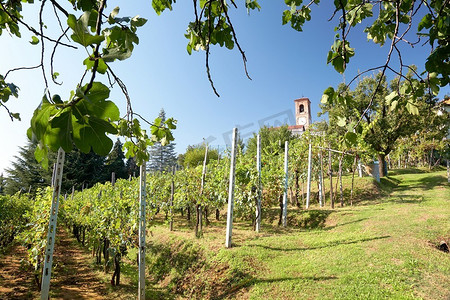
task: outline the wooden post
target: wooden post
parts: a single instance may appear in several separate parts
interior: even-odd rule
[[[309,145],[308,158],[308,164],[307,183],[307,192],[306,205],[306,209],[310,208],[309,207],[310,201],[311,181],[311,177],[312,161],[312,145],[310,141]]]
[[[111,185],[114,186],[115,184],[116,179],[115,176],[115,172],[112,172],[111,177]]]
[[[238,131],[237,127],[233,129],[232,142],[231,156],[230,167],[229,185],[228,198],[227,221],[226,235],[225,248],[231,248],[232,244],[232,226],[233,218],[234,196],[235,172],[236,148]]]
[[[288,141],[285,141],[285,153],[284,168],[285,176],[284,185],[283,204],[283,226],[286,227],[287,225],[287,203],[288,203],[287,199],[288,179]]]
[[[257,189],[258,196],[257,197],[256,219],[256,224],[255,228],[256,232],[260,233],[261,219],[261,211],[262,213],[261,206],[261,198],[262,194],[261,179],[261,138],[259,134],[257,136],[257,162],[256,162],[258,174]]]
[[[138,294],[138,300],[145,300],[145,263],[146,241],[146,163],[144,162],[140,167],[140,201],[139,224],[139,251],[138,255],[139,263],[139,271]]]
[[[57,220],[59,204],[59,198],[60,194],[63,171],[64,162],[65,156],[65,151],[60,147],[57,154],[57,161],[55,165],[52,181],[53,190],[49,224],[47,235],[47,241],[45,250],[44,263],[41,287],[41,300],[48,300],[49,296],[49,292],[51,275],[53,256],[54,247],[57,225]]]

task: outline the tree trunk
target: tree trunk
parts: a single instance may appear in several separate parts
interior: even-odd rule
[[[302,203],[303,207],[305,206],[305,202],[304,191],[304,180],[302,179],[301,191],[302,197]]]
[[[200,237],[202,234],[202,208],[200,204],[197,204],[196,209],[196,218],[195,235],[196,237]]]
[[[109,265],[108,267],[109,259],[109,250],[108,252],[110,242],[109,241],[106,237],[104,240],[103,254],[104,258],[104,271],[106,274],[109,270]]]
[[[380,177],[384,177],[387,176],[387,171],[385,167],[385,154],[378,153],[377,155],[379,164],[379,171]]]
[[[187,206],[186,210],[187,210],[186,218],[190,223],[191,219],[191,213],[190,206]]]
[[[299,202],[298,196],[299,190],[299,171],[297,170],[295,170],[294,175],[294,192],[293,196],[294,200],[296,206],[300,208],[301,206]]]
[[[321,149],[319,155],[320,171],[320,176],[322,183],[321,181],[322,197],[322,206],[326,205],[325,204],[325,187],[324,183],[323,168],[323,162],[322,151]]]
[[[114,287],[114,285],[118,286],[120,283],[120,254],[121,253],[117,252],[114,257],[114,263],[115,267],[114,272],[112,276],[111,283]]]
[[[86,230],[85,226],[81,227],[83,228],[82,231],[82,245],[85,246],[85,234]]]
[[[208,218],[208,208],[209,207],[205,206],[205,210],[204,214],[205,218],[205,226],[209,226],[210,224],[210,222]]]
[[[220,217],[220,212],[218,208],[216,208],[215,217],[218,222]]]
[[[283,196],[280,192],[279,201],[280,210],[279,217],[278,226],[281,226],[282,225],[283,209]]]
[[[429,165],[429,170],[431,170],[433,162],[433,150],[432,148],[430,152]]]

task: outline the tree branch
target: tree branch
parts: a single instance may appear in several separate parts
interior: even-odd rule
[[[10,73],[11,73],[15,71],[24,70],[36,69],[41,67],[41,64],[38,64],[40,65],[29,67],[20,67],[12,69],[7,71],[4,77],[5,80],[9,74]]]
[[[206,56],[205,54],[206,63],[205,61],[206,67],[207,75],[210,82],[212,88],[217,97],[220,97],[215,87],[210,73],[209,62],[209,53],[211,36],[211,32],[213,29],[211,21],[212,16],[211,13],[211,9],[212,3],[210,0],[209,4],[208,15],[208,37],[206,41]]]
[[[227,11],[226,6],[224,2],[224,0],[220,0],[221,4],[222,7],[228,23],[230,27],[233,37],[238,48],[241,54],[244,66],[245,72],[246,75],[248,79],[252,80],[248,73],[247,68],[247,64],[246,66],[247,59],[245,55],[245,53],[242,49],[237,39],[236,33],[234,29],[233,25]]]
[[[28,30],[39,36],[52,42],[57,43],[57,41],[47,36],[43,35],[35,29],[24,22],[20,19],[15,16],[10,14],[6,9],[3,3],[0,0],[0,5],[5,13],[12,19],[17,23],[19,23],[26,27]],[[71,48],[75,49],[79,49],[77,47],[72,45],[60,42],[61,45]]]
[[[89,83],[88,84],[84,93],[86,95],[90,89],[91,89],[97,72],[99,62],[98,58],[100,58],[99,52],[100,46],[101,43],[98,43],[95,48],[94,51],[94,65],[92,71],[92,75]],[[100,35],[101,31],[102,19],[102,14],[104,9],[106,5],[107,0],[101,0],[98,12],[96,24],[96,35]]]
[[[49,90],[48,83],[46,75],[44,63],[45,45],[44,40],[41,40],[41,56],[40,63],[44,81],[46,89],[47,94],[48,92],[48,98],[50,102],[51,100],[51,94]],[[39,13],[39,23],[40,33],[42,37],[43,35],[43,28],[44,24],[42,16],[43,15],[43,11],[45,4],[46,0],[43,0],[41,4],[40,10]]]

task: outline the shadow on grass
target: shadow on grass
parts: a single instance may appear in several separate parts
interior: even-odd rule
[[[381,179],[381,188],[386,191],[391,193],[392,192],[415,191],[420,190],[424,191],[431,190],[438,186],[444,186],[447,182],[447,178],[440,175],[430,174],[424,176],[417,180],[408,180],[403,183],[398,179],[390,177],[385,177]]]
[[[387,192],[389,193],[393,191],[393,189],[397,188],[401,182],[402,181],[398,179],[390,176],[388,176],[380,178],[380,183],[379,185],[382,190],[382,191]]]
[[[423,169],[411,168],[408,168],[404,169],[391,169],[388,171],[389,175],[396,175],[413,174],[419,174],[426,173],[428,172]]]
[[[314,250],[327,248],[342,245],[347,245],[370,241],[375,240],[383,239],[391,237],[392,236],[385,235],[387,236],[382,236],[370,238],[365,238],[357,240],[349,241],[338,241],[332,242],[328,244],[320,246],[309,247],[293,248],[280,248],[257,244],[251,244],[247,246],[251,247],[258,247],[270,250],[277,251],[301,251]]]
[[[241,289],[248,288],[255,285],[259,283],[273,283],[289,281],[317,281],[334,280],[338,278],[334,276],[301,276],[299,277],[285,277],[270,279],[260,279],[252,277],[246,280],[244,280],[237,284],[233,286],[221,294],[213,298],[218,299],[233,298]]]
[[[352,224],[357,223],[368,219],[370,218],[361,218],[356,220],[355,220],[344,223],[333,225],[335,226],[330,226],[323,229],[325,230],[331,230],[335,228],[343,226]]]
[[[300,210],[298,209],[289,209],[287,222],[290,227],[310,230],[324,228],[326,220],[330,214],[334,212],[333,210],[319,209]],[[273,233],[277,233],[289,231],[289,229],[283,227],[278,225],[278,221],[280,210],[281,209],[273,207],[275,208],[270,208],[264,209],[263,213],[263,217],[266,223],[271,224],[268,232]]]

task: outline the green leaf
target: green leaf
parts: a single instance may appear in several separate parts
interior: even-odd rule
[[[31,39],[30,44],[35,45],[37,45],[39,42],[39,40],[36,36],[32,36],[32,41]]]
[[[88,153],[92,146],[92,150],[96,153],[104,156],[108,154],[112,148],[113,144],[112,140],[107,137],[106,133],[116,134],[117,130],[108,122],[95,117],[88,117],[88,122],[84,124],[81,124],[77,122],[73,122],[73,139],[76,145],[79,149],[85,153]]]
[[[52,97],[52,101],[57,104],[63,104],[63,101],[62,101],[60,96],[56,94]]]
[[[105,74],[108,68],[106,64],[102,58],[99,58],[98,61],[97,71],[102,74]],[[94,56],[90,56],[84,60],[83,63],[85,65],[87,70],[92,70],[94,66],[95,62],[95,59],[92,57]]]
[[[329,100],[333,99],[334,95],[335,92],[333,87],[328,87],[324,92],[321,99],[321,103],[324,104],[328,103]]]
[[[136,16],[132,18],[130,24],[133,27],[140,27],[146,24],[147,20],[148,19],[142,18],[138,17],[140,16]]]
[[[89,19],[91,12],[86,12],[77,20],[75,16],[71,14],[68,16],[67,23],[69,27],[73,30],[73,34],[71,36],[72,40],[86,47],[90,45],[99,44],[104,40],[104,35],[91,35],[88,28],[89,24]]]
[[[409,101],[406,103],[406,107],[409,113],[415,115],[419,115],[419,110],[417,106],[417,105],[414,104]]]
[[[112,62],[117,59],[120,60],[124,60],[130,57],[132,53],[133,52],[127,49],[124,50],[118,47],[113,47],[115,48],[103,49],[103,53],[102,57],[105,63],[106,62]]]
[[[34,155],[37,162],[41,164],[44,169],[47,170],[48,168],[48,150],[46,146],[40,143],[39,143],[35,150]]]
[[[390,111],[393,111],[397,108],[398,104],[399,101],[397,100],[395,100],[391,102],[390,107]]]
[[[13,118],[18,120],[21,121],[20,114],[18,113],[11,113],[11,115]]]
[[[51,125],[57,139],[57,143],[59,143],[59,146],[63,148],[66,152],[70,152],[73,148],[72,131],[72,115],[71,108],[66,108],[63,112],[58,115],[51,120]]]
[[[420,31],[424,28],[428,29],[429,28],[432,26],[432,22],[433,22],[431,14],[428,14],[423,17],[418,26],[418,31]]]
[[[337,125],[341,127],[345,127],[346,125],[346,118],[344,117],[338,117],[338,120]]]
[[[120,8],[118,6],[114,8],[110,14],[108,18],[108,23],[110,24],[114,24],[115,22],[114,18],[118,15]]]
[[[50,118],[56,111],[55,107],[49,102],[46,96],[44,96],[40,105],[34,112],[33,116],[31,120],[31,127],[36,136],[38,140],[42,140],[45,135],[47,130],[48,124]]]
[[[81,121],[82,116],[94,116],[100,119],[107,121],[117,121],[120,117],[120,113],[118,107],[111,101],[106,100],[109,96],[110,92],[109,88],[102,83],[98,82],[94,82],[91,88],[88,92],[84,97],[85,99],[77,103],[76,108],[77,109],[74,113],[77,119]],[[87,84],[82,88],[83,92],[87,88]]]
[[[391,92],[389,95],[388,94],[385,98],[387,105],[390,105],[392,101],[398,98],[398,92],[396,91]]]
[[[152,0],[152,6],[156,13],[159,15],[165,10],[167,9],[172,10],[172,4],[176,2],[176,0]]]
[[[357,144],[357,137],[356,133],[352,132],[347,132],[344,137],[347,144],[347,145],[351,147],[352,146]]]

